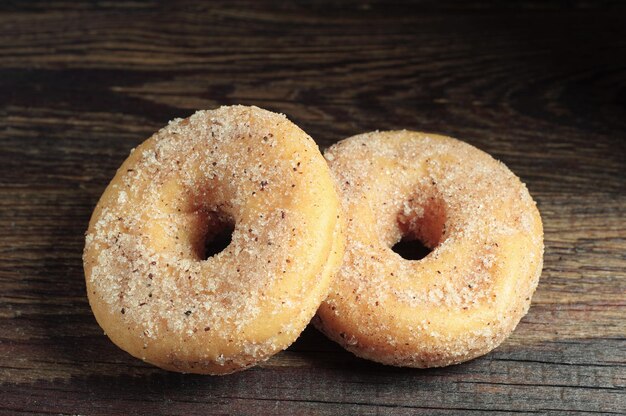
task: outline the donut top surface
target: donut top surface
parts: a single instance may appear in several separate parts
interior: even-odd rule
[[[227,364],[239,360],[236,366],[261,359],[291,343],[304,327],[325,295],[330,280],[323,272],[332,247],[339,211],[339,204],[328,169],[313,140],[283,116],[254,107],[236,106],[198,112],[186,120],[177,119],[134,150],[120,168],[95,209],[86,237],[84,257],[89,299],[97,319],[113,341],[132,354],[165,367],[191,371],[188,362]],[[228,227],[234,227],[231,243],[220,253],[204,259],[204,241]]]
[[[509,333],[527,310],[541,270],[543,247],[541,220],[535,205],[525,186],[508,168],[485,153],[463,142],[442,136],[406,131],[365,133],[342,141],[328,149],[325,155],[339,184],[347,219],[347,245],[345,259],[328,298],[318,313],[322,321],[321,327],[336,340],[359,355],[390,364],[420,366],[443,365],[468,359],[494,347]],[[420,240],[433,251],[421,260],[406,260],[391,250],[402,238]]]

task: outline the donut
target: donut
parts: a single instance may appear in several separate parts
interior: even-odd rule
[[[255,107],[231,106],[209,111],[199,111],[187,119],[176,119],[132,151],[100,198],[88,227],[83,258],[88,298],[96,320],[115,344],[135,357],[167,370],[207,374],[226,374],[257,364],[290,345],[307,325],[329,290],[331,279],[341,263],[344,243],[340,203],[330,171],[314,141],[284,116]],[[218,235],[232,231],[231,241],[221,252],[206,254],[205,247]]]
[[[541,218],[534,202],[524,184],[504,165],[471,145],[448,137],[409,131],[389,131],[362,134],[343,140],[326,151],[325,156],[339,185],[346,219],[346,249],[343,263],[314,321],[315,326],[332,339],[357,356],[389,365],[425,368],[460,363],[485,354],[500,344],[514,329],[528,309],[541,272],[543,259],[543,235]],[[392,250],[396,242],[418,240],[431,250],[423,259],[407,260]]]

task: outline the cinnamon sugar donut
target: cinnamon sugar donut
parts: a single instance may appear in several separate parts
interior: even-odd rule
[[[340,185],[347,219],[347,246],[343,264],[314,322],[328,336],[358,356],[390,365],[416,367],[444,366],[465,361],[486,353],[500,344],[512,331],[528,309],[541,272],[543,253],[542,223],[536,206],[523,183],[504,165],[478,149],[452,138],[408,131],[370,132],[349,138],[331,147],[324,155]],[[406,260],[391,250],[400,239],[421,241],[433,251],[421,260]]]
[[[314,141],[284,116],[254,107],[233,106],[198,112],[186,120],[174,120],[132,152],[103,194],[93,214],[86,237],[84,264],[89,300],[97,321],[114,343],[134,356],[165,369],[184,372],[226,374],[256,364],[290,345],[305,327],[328,292],[331,277],[341,262],[344,244],[339,202],[329,170]],[[205,241],[230,226],[234,227],[231,243],[220,253],[204,258]]]

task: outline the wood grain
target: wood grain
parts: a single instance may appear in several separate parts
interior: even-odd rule
[[[417,2],[391,5],[382,1],[333,3],[324,1],[284,3],[258,2],[133,2],[11,1],[0,4],[0,414],[166,414],[175,415],[244,414],[388,415],[431,414],[625,414],[626,405],[626,11],[610,1],[591,3],[517,1],[490,9],[481,2]],[[235,103],[253,104],[285,113],[325,147],[342,138],[367,130],[409,128],[459,137],[501,159],[526,182],[542,213],[546,242],[545,269],[530,312],[509,340],[493,353],[463,365],[423,371],[384,367],[357,359],[309,328],[292,347],[258,368],[223,378],[166,373],[127,356],[106,338],[94,320],[85,295],[81,256],[84,229],[98,197],[130,150],[173,117],[185,117],[197,109]]]

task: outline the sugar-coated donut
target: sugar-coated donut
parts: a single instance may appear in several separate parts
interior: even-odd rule
[[[89,301],[98,322],[114,343],[134,356],[166,369],[183,372],[225,374],[254,365],[290,345],[306,326],[327,293],[332,276],[341,262],[344,242],[340,204],[329,169],[313,140],[284,116],[254,107],[232,106],[210,111],[200,111],[185,120],[176,119],[135,149],[119,169],[95,208],[86,236],[84,264]],[[220,253],[204,258],[205,241],[230,226],[234,227],[230,244]]]
[[[504,165],[478,149],[452,138],[409,131],[370,132],[346,139],[327,150],[325,156],[339,184],[347,223],[346,234],[347,242],[344,262],[332,285],[330,294],[319,310],[314,322],[326,335],[358,356],[389,365],[416,367],[433,367],[463,362],[486,353],[500,344],[513,330],[528,309],[542,269],[543,251],[543,233],[540,215],[524,184]],[[424,259],[407,261],[391,249],[402,238],[419,240],[433,250]]]

